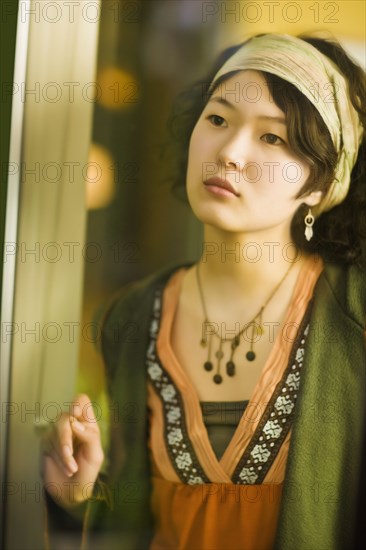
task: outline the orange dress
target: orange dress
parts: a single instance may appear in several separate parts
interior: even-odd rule
[[[151,339],[147,354],[148,375],[149,449],[152,471],[152,485],[151,505],[155,520],[155,531],[150,550],[263,550],[272,548],[276,532],[291,431],[291,427],[300,379],[304,348],[308,332],[313,288],[324,265],[319,257],[311,256],[306,261],[299,274],[289,309],[243,415],[223,455],[218,459],[211,445],[203,418],[198,395],[188,376],[176,358],[170,344],[170,335],[185,267],[173,273],[165,287],[155,297],[154,316],[150,329]]]

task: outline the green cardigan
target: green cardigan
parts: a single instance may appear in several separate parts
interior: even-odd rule
[[[359,481],[361,477],[362,447],[366,430],[366,354],[365,337],[366,313],[366,274],[355,265],[348,268],[327,263],[316,284],[300,388],[293,425],[275,547],[281,550],[335,550],[353,547]],[[121,548],[141,550],[148,547],[153,533],[153,521],[149,504],[151,486],[147,445],[148,421],[147,417],[145,356],[154,291],[159,283],[165,282],[177,268],[187,264],[169,266],[140,281],[126,285],[101,316],[102,335],[100,347],[106,365],[112,410],[112,446],[110,456],[109,483],[112,494],[113,510],[106,510],[105,504],[95,503],[90,506],[90,522],[98,529],[101,545],[107,539],[108,548]]]

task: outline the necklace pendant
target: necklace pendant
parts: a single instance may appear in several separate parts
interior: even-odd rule
[[[204,364],[204,369],[207,371],[211,371],[213,369],[213,365],[211,361],[206,361]]]
[[[239,346],[240,341],[238,336],[235,336],[231,343],[231,349],[234,350]]]
[[[222,350],[219,350],[215,352],[215,355],[217,359],[222,359],[223,355],[224,357],[224,352],[223,354]]]
[[[200,343],[201,347],[207,347],[207,340],[203,339],[201,339]]]
[[[234,376],[235,374],[235,365],[233,361],[228,361],[226,365],[226,371],[228,376]]]
[[[215,376],[214,374],[213,381],[217,384],[221,384],[222,382],[222,376],[220,374],[216,374]]]
[[[252,351],[248,351],[246,354],[246,358],[248,361],[252,361],[254,360],[256,356],[254,352]]]

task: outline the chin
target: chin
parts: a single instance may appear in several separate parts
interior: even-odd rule
[[[216,213],[212,212],[203,212],[199,209],[192,209],[194,214],[198,220],[204,224],[209,225],[221,231],[234,232],[241,232],[245,230],[242,226],[234,223],[232,219],[230,219],[226,216],[221,216]]]

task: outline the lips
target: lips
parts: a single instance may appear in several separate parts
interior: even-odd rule
[[[227,190],[231,193],[236,196],[239,196],[239,194],[229,181],[226,180],[219,177],[212,177],[204,181],[204,185],[209,187],[212,186]]]

